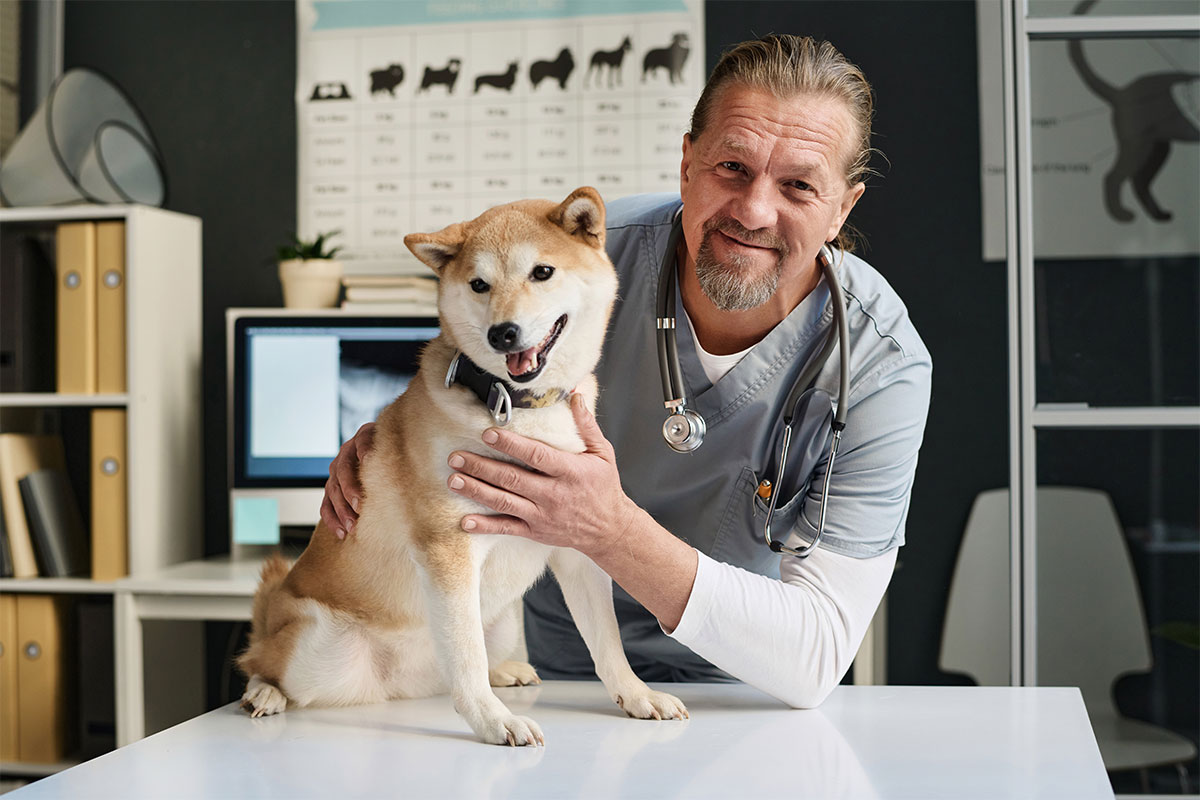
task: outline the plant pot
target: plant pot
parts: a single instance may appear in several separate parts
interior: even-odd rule
[[[292,259],[279,262],[279,274],[283,290],[284,306],[290,308],[320,308],[337,307],[343,273],[343,266],[341,262],[329,259]]]

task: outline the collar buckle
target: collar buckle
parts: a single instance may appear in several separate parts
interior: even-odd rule
[[[512,410],[512,402],[511,397],[505,385],[498,380],[492,382],[488,393],[487,406],[493,418],[497,425],[504,426],[511,420]]]

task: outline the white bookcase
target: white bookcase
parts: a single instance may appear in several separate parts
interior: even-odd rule
[[[202,481],[203,477],[201,355],[202,256],[201,221],[191,216],[139,205],[79,205],[47,208],[0,208],[0,228],[53,231],[59,223],[86,221],[121,221],[125,222],[126,392],[119,394],[0,393],[0,409],[124,408],[126,412],[127,526],[129,576],[134,577],[201,556],[203,541]],[[0,579],[0,593],[114,594],[116,582],[74,578]],[[4,774],[37,774],[37,769],[29,765],[0,764]],[[67,450],[90,447],[90,442],[64,441]],[[46,342],[48,357],[53,355],[54,341]],[[48,765],[42,772],[51,772],[63,765]]]

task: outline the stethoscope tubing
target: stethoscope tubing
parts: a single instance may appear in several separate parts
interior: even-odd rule
[[[833,308],[834,323],[819,357],[812,362],[796,382],[785,405],[784,425],[776,490],[771,492],[763,532],[766,543],[772,551],[805,558],[817,548],[823,536],[827,513],[829,487],[844,428],[848,404],[849,368],[849,345],[848,324],[843,293],[832,265],[831,248],[824,244],[817,257],[830,289]],[[799,548],[791,548],[771,537],[771,523],[782,488],[796,405],[800,397],[816,376],[832,352],[835,334],[839,344],[839,398],[832,425],[832,437],[831,448],[823,482],[816,537],[807,545]]]

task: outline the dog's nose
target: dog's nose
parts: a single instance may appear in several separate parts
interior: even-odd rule
[[[496,350],[502,352],[508,352],[514,349],[520,337],[520,327],[511,321],[490,326],[487,336],[490,345]]]

